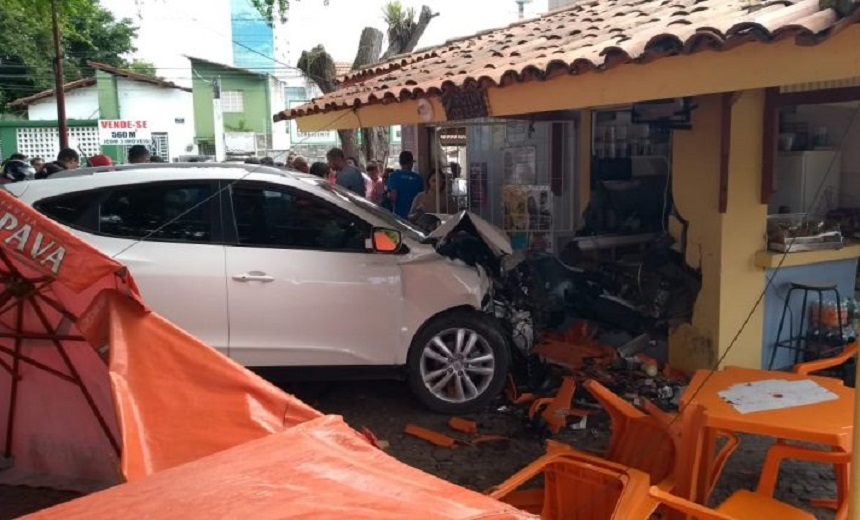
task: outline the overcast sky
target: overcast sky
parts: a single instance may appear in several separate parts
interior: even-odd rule
[[[367,26],[373,26],[385,31],[382,8],[390,0],[330,0],[327,7],[323,6],[323,0],[292,0],[290,18],[288,28],[290,60],[294,66],[302,51],[322,43],[337,61],[352,62],[362,29]],[[146,0],[147,3],[162,6],[157,16],[139,18],[135,0],[101,0],[102,5],[111,10],[119,17],[131,17],[141,28],[138,44],[140,57],[155,62],[160,61],[152,57],[177,52],[196,54],[194,44],[207,45],[199,30],[188,30],[190,25],[220,36],[229,25],[229,0],[226,5],[205,0]],[[419,43],[419,48],[442,43],[453,38],[470,35],[483,30],[505,26],[517,20],[517,5],[515,0],[424,0],[439,16],[434,19]],[[532,17],[546,12],[548,0],[534,0],[526,5],[526,17]],[[185,38],[194,38],[200,42],[183,42],[182,51],[177,48],[177,39],[184,36],[175,34],[176,27],[185,29]],[[403,5],[420,10],[421,0],[402,0]],[[223,26],[214,21],[224,17]]]
[[[374,26],[384,31],[385,25],[382,16],[382,8],[389,0],[330,0],[328,7],[320,7],[322,0],[294,0],[291,5],[290,24],[290,59],[295,63],[302,50],[309,49],[322,42],[336,61],[353,61],[362,29],[367,26]],[[475,33],[487,29],[505,26],[516,21],[518,9],[515,0],[402,0],[403,5],[419,11],[423,2],[440,14],[432,21],[420,42],[419,47],[441,44],[450,39]],[[547,0],[535,0],[526,6],[526,17],[532,17],[547,11]]]

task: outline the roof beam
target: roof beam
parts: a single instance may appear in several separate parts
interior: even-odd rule
[[[420,110],[420,104],[418,100],[412,100],[365,106],[357,109],[347,109],[297,118],[297,124],[300,132],[316,132],[324,130],[336,130],[373,127],[378,126],[408,125],[446,122],[445,111],[439,98],[428,99],[431,110]]]

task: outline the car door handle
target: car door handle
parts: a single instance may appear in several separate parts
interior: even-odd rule
[[[236,275],[232,277],[235,281],[244,282],[258,282],[267,283],[274,282],[275,278],[266,274],[262,272],[256,271],[251,271],[253,272],[245,273],[240,275]]]

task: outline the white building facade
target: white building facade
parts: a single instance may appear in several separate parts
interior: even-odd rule
[[[153,137],[152,152],[169,160],[195,152],[194,143],[195,126],[194,121],[193,97],[191,92],[181,88],[162,86],[121,77],[115,77],[116,97],[120,119],[147,121]],[[83,120],[113,119],[100,104],[99,85],[94,82],[90,85],[66,91],[66,108],[68,120]],[[30,103],[27,107],[28,121],[56,121],[57,117],[56,97],[51,95]],[[39,154],[52,157],[56,151]]]

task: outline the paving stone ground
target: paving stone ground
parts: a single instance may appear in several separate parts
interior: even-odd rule
[[[381,439],[389,442],[388,452],[399,460],[457,484],[479,491],[484,491],[503,480],[542,454],[544,441],[539,433],[529,428],[523,419],[521,410],[496,409],[471,417],[478,422],[482,433],[501,435],[510,438],[507,442],[476,447],[463,446],[453,450],[435,447],[403,434],[403,428],[410,423],[448,433],[446,417],[427,413],[410,396],[405,386],[394,382],[376,382],[321,385],[306,385],[296,390],[299,397],[325,413],[340,414],[355,428],[368,427]],[[835,483],[832,468],[788,461],[784,466],[780,476],[776,498],[805,508],[810,498],[835,497]],[[741,446],[729,462],[715,493],[715,502],[721,501],[738,489],[754,489],[763,460],[770,441],[751,437],[743,437]],[[12,518],[74,498],[73,494],[44,490],[0,487],[0,520]],[[609,431],[607,417],[598,415],[591,418],[587,428],[581,431],[567,431],[555,438],[585,450],[599,451],[607,444]],[[816,518],[829,520],[833,518],[832,512],[815,510]]]

